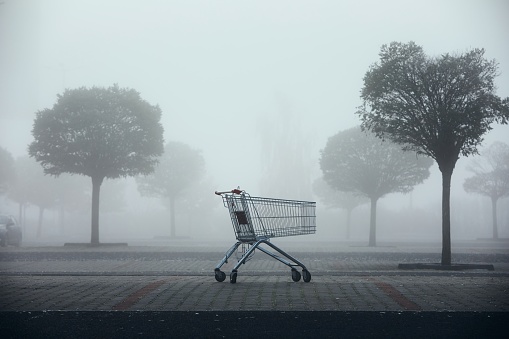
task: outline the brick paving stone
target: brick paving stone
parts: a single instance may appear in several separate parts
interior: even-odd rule
[[[243,310],[284,311],[432,311],[443,312],[452,311],[509,312],[509,264],[503,249],[498,249],[494,272],[478,270],[463,272],[413,271],[400,271],[396,266],[405,255],[398,254],[394,261],[388,253],[369,253],[370,249],[358,254],[337,252],[315,253],[298,252],[294,255],[305,264],[312,274],[311,282],[292,282],[290,268],[260,253],[240,267],[236,284],[230,284],[228,275],[237,260],[232,260],[221,269],[227,274],[226,282],[215,282],[214,268],[222,255],[220,251],[208,252],[206,247],[195,253],[143,248],[140,252],[109,249],[95,259],[95,253],[86,249],[80,250],[92,259],[74,257],[64,250],[52,248],[48,259],[38,260],[36,250],[28,248],[6,250],[2,248],[0,252],[0,276],[2,287],[0,298],[0,311],[66,310],[71,311],[105,310],[196,311],[239,311]],[[20,259],[9,259],[8,253],[21,253]],[[130,253],[143,253],[139,257]],[[427,258],[426,254],[418,258]]]
[[[278,276],[245,276],[235,284],[216,282],[212,276],[154,277],[93,277],[59,276],[46,277],[36,276],[14,276],[2,278],[5,293],[0,296],[0,311],[71,310],[111,310],[151,283],[161,281],[158,287],[142,295],[130,306],[128,310],[168,310],[191,311],[236,310],[268,310],[289,311],[293,310],[328,311],[348,310],[355,311],[408,311],[392,296],[377,286],[377,282],[382,282],[392,287],[408,300],[416,304],[422,311],[509,311],[508,279],[504,277],[431,277],[358,277],[320,276],[313,279],[310,283],[294,282],[289,278]]]

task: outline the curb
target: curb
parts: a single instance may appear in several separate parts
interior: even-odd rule
[[[398,269],[406,270],[421,269],[429,269],[447,271],[473,270],[479,269],[483,269],[491,271],[494,271],[494,266],[491,264],[459,264],[443,265],[439,263],[412,263],[410,264],[399,264]]]

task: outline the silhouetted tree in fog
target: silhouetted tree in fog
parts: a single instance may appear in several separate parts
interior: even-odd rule
[[[157,163],[157,158],[163,153],[163,128],[160,123],[161,111],[159,107],[151,105],[140,97],[139,93],[132,89],[120,88],[116,85],[108,88],[95,87],[66,90],[57,100],[52,109],[45,109],[36,113],[32,131],[35,140],[29,146],[29,154],[42,164],[45,174],[57,176],[63,173],[79,174],[92,178],[92,201],[91,244],[99,245],[99,204],[100,188],[103,180],[151,173]]]
[[[303,119],[299,118],[299,112],[293,108],[288,100],[280,94],[276,98],[276,111],[259,118],[259,126],[258,130],[261,144],[261,176],[260,189],[262,195],[277,196],[284,198],[307,200],[311,194],[311,177],[312,161],[310,155],[310,146],[313,138],[302,124]]]
[[[33,163],[37,164],[28,157],[20,157],[16,159],[14,166],[16,174],[15,178],[11,182],[8,194],[8,199],[17,203],[19,207],[19,214],[18,219],[22,226],[25,227],[25,215],[26,209],[29,204],[29,197],[31,190],[31,179],[33,171]]]
[[[313,186],[313,192],[319,197],[320,201],[324,203],[324,205],[330,208],[339,208],[343,209],[347,212],[346,227],[346,238],[349,239],[350,237],[351,219],[351,215],[354,209],[359,206],[370,201],[365,195],[358,195],[351,193],[334,189],[325,182],[322,177],[314,181]]]
[[[76,213],[81,213],[90,210],[90,205],[92,193],[90,186],[86,177],[78,176],[67,174],[62,174],[55,180],[52,188],[55,192],[56,198],[55,208],[58,209],[58,222],[61,236],[65,234],[70,225],[66,225],[66,215]],[[104,191],[102,188],[101,201],[102,199],[101,206],[104,206]]]
[[[30,190],[28,196],[28,204],[37,206],[39,208],[38,221],[36,233],[36,237],[37,239],[41,238],[44,219],[44,212],[47,210],[55,207],[58,199],[57,192],[54,188],[57,179],[54,177],[44,175],[43,169],[32,159],[27,158],[26,161],[30,161],[31,173],[30,177],[23,178],[23,180],[28,180],[30,183]]]
[[[200,151],[193,149],[189,146],[183,143],[177,142],[170,142],[165,146],[164,153],[159,164],[152,175],[137,178],[138,189],[142,195],[159,197],[168,199],[170,211],[170,228],[171,236],[175,237],[176,233],[175,216],[175,201],[182,195],[186,195],[185,191],[201,180],[205,172],[205,163]]]
[[[469,168],[476,175],[466,179],[463,186],[466,192],[479,194],[491,198],[492,206],[492,216],[493,236],[494,240],[498,238],[497,214],[497,201],[501,198],[509,195],[509,146],[501,142],[495,142],[486,151],[482,153],[482,159],[478,159],[474,160]]]
[[[44,212],[48,209],[54,207],[57,199],[55,187],[55,178],[44,175],[43,169],[34,160],[26,156],[16,159],[15,165],[17,176],[13,181],[8,195],[9,199],[18,203],[20,207],[20,219],[25,227],[24,211],[29,205],[33,205],[39,208],[38,220],[36,232],[36,237],[41,238],[44,216]]]
[[[399,145],[389,141],[382,141],[370,132],[362,132],[358,126],[341,132],[329,138],[325,148],[321,151],[320,164],[323,174],[324,181],[336,190],[363,195],[369,198],[371,202],[369,242],[369,246],[376,246],[376,206],[378,199],[390,193],[407,193],[412,191],[414,186],[421,183],[429,177],[432,160],[425,156],[418,157],[412,152],[404,152]]]
[[[433,158],[437,163],[442,175],[442,265],[451,265],[450,208],[450,190],[452,173],[460,155],[468,156],[477,152],[477,146],[481,143],[483,135],[490,130],[493,122],[507,123],[509,115],[509,98],[502,100],[495,94],[494,80],[497,74],[497,62],[484,59],[484,49],[477,49],[458,55],[444,54],[438,57],[427,57],[421,47],[412,42],[405,44],[394,42],[389,45],[382,46],[380,53],[380,62],[372,65],[364,77],[364,85],[361,96],[364,103],[358,112],[362,121],[362,127],[373,132],[379,137],[386,138],[403,145],[407,149]]]
[[[10,183],[14,180],[15,176],[14,165],[14,160],[12,156],[8,151],[1,147],[0,148],[0,195],[6,192]]]

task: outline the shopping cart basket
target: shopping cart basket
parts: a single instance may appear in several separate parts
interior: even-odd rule
[[[242,244],[242,254],[230,274],[230,283],[236,283],[238,268],[252,257],[256,248],[291,268],[292,281],[298,282],[301,278],[301,273],[295,268],[299,266],[302,270],[302,278],[304,282],[310,282],[311,274],[302,263],[270,242],[270,238],[312,234],[316,232],[315,202],[253,197],[239,189],[224,192],[214,192],[222,197],[224,206],[228,208],[236,237],[237,241],[226,253],[215,269],[215,279],[220,282],[225,281],[226,275],[221,268]],[[261,246],[263,244],[269,246],[279,254],[274,253]]]

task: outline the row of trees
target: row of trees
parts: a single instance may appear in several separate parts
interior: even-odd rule
[[[336,208],[344,208],[347,212],[347,238],[349,238],[352,212],[357,206],[370,202],[372,209],[369,242],[373,247],[376,243],[376,202],[386,194],[396,192],[407,192],[429,175],[428,169],[431,164],[431,158],[414,158],[410,152],[404,152],[393,143],[383,142],[357,128],[353,128],[339,133],[330,139],[322,154],[322,168],[328,172],[330,185],[322,179],[316,180],[313,186],[314,191],[326,205]],[[19,204],[21,217],[29,204],[39,207],[39,218],[36,236],[41,237],[43,216],[46,209],[58,209],[61,231],[65,232],[64,219],[66,212],[83,212],[88,209],[91,194],[88,186],[83,177],[79,176],[62,175],[58,178],[44,175],[40,166],[33,160],[27,157],[18,158],[15,162],[7,151],[0,149],[2,168],[2,181],[5,188],[9,177],[8,197]],[[201,176],[205,164],[199,153],[183,143],[171,142],[165,146],[165,151],[153,175],[137,178],[138,188],[142,195],[159,197],[169,203],[171,236],[176,236],[175,215],[175,201],[179,198],[183,200],[193,195],[186,193]],[[482,156],[474,160],[469,168],[476,175],[465,180],[464,187],[466,191],[482,194],[491,198],[493,209],[493,238],[498,238],[496,208],[498,199],[509,194],[509,146],[503,143],[497,142],[484,151]],[[124,209],[123,196],[123,186],[121,181],[109,181],[102,195],[102,210],[112,211]],[[203,209],[195,199],[191,199],[184,204],[196,209]],[[12,180],[17,172],[19,180]]]
[[[2,182],[3,192],[8,199],[18,204],[19,208],[19,219],[23,226],[27,209],[31,206],[38,207],[39,213],[35,237],[40,238],[43,231],[43,223],[45,211],[55,209],[58,213],[58,220],[61,233],[65,232],[64,224],[66,213],[82,213],[89,210],[92,194],[88,183],[83,176],[70,175],[64,173],[57,177],[45,175],[42,168],[35,160],[28,157],[21,157],[14,160],[8,152],[0,148],[0,162],[7,165],[2,165]],[[178,199],[183,200],[189,197],[184,190],[191,187],[202,178],[204,171],[204,161],[199,151],[179,142],[168,142],[165,147],[165,151],[152,175],[136,177],[138,189],[142,196],[159,197],[164,202],[168,202],[167,206],[170,211],[170,222],[171,236],[176,236],[175,214],[175,203]],[[117,180],[110,180],[103,183],[101,191],[101,210],[108,212],[122,211],[126,208],[125,194],[126,182]]]
[[[371,202],[370,244],[375,245],[376,200],[391,192],[407,192],[427,178],[432,159],[437,163],[442,175],[442,264],[451,265],[450,210],[450,188],[453,171],[459,157],[476,154],[483,137],[494,122],[507,123],[509,116],[509,97],[503,100],[495,94],[494,80],[497,74],[497,62],[484,59],[484,50],[476,49],[460,55],[445,54],[438,57],[428,57],[421,47],[412,42],[407,44],[397,43],[381,46],[380,61],[371,66],[365,76],[361,96],[363,103],[357,113],[361,121],[362,138],[358,128],[343,132],[330,139],[321,156],[320,163],[325,181],[332,189],[365,195]],[[170,172],[157,173],[156,166],[165,150],[163,146],[163,129],[160,123],[161,109],[145,101],[133,89],[123,89],[115,86],[106,89],[94,87],[68,90],[59,96],[53,108],[37,112],[32,133],[35,139],[29,146],[29,154],[41,164],[45,173],[55,176],[66,173],[88,176],[92,181],[92,205],[91,244],[99,244],[99,194],[103,180],[129,176],[154,175],[155,180],[139,180],[141,191],[150,194],[175,196],[180,188],[178,184],[167,191],[159,187],[162,179],[167,179]],[[346,170],[355,174],[354,180],[346,180],[342,175]],[[169,162],[176,166],[172,171],[179,171],[178,161],[172,158]],[[202,161],[192,158],[198,169],[203,167]]]
[[[361,128],[374,134],[381,140],[394,142],[403,150],[433,159],[437,163],[442,176],[442,265],[451,265],[450,206],[451,178],[457,161],[461,155],[466,156],[476,154],[485,134],[494,122],[506,124],[509,118],[509,98],[502,99],[495,94],[494,80],[497,75],[497,61],[484,59],[484,50],[476,49],[460,55],[445,54],[438,57],[428,57],[421,47],[412,42],[406,44],[394,42],[381,47],[380,61],[371,65],[364,78],[364,85],[361,92],[363,103],[357,113],[361,121]],[[341,173],[341,170],[359,171],[354,158],[362,159],[364,163],[369,163],[374,155],[368,153],[359,156],[353,151],[354,157],[340,159],[342,166],[334,166],[328,161],[333,151],[326,147],[322,153],[321,165],[325,180],[331,187],[349,192],[361,193],[372,200],[372,224],[376,210],[373,203],[380,195],[366,190],[360,181],[354,188],[349,181],[335,176],[334,171]],[[408,187],[400,189],[394,186],[394,191],[408,191]],[[380,168],[387,166],[379,159]],[[349,140],[345,137],[342,143],[348,144]],[[412,180],[411,184],[417,184],[419,180]],[[420,181],[426,176],[421,172]],[[335,143],[332,137],[328,143]],[[400,168],[401,173],[405,173],[405,169]],[[466,184],[467,189],[471,188],[470,184]]]
[[[144,195],[168,198],[171,212],[171,234],[175,236],[175,201],[186,187],[202,178],[204,174],[204,161],[200,152],[178,142],[170,142],[163,147],[163,129],[160,123],[161,111],[158,106],[151,105],[140,97],[136,90],[121,88],[115,85],[108,88],[95,87],[66,90],[62,95],[58,95],[57,101],[51,109],[45,109],[36,113],[32,133],[35,139],[28,147],[29,155],[42,165],[35,168],[21,162],[31,162],[28,158],[19,160],[19,169],[14,171],[14,161],[8,152],[2,150],[1,156],[6,159],[5,166],[1,166],[0,184],[3,190],[7,190],[7,182],[11,183],[8,197],[20,204],[20,210],[29,203],[39,206],[40,212],[38,234],[40,234],[43,213],[46,208],[54,207],[57,201],[70,202],[79,199],[81,190],[68,191],[73,185],[57,185],[50,176],[57,177],[62,182],[64,173],[89,177],[92,182],[91,203],[91,244],[99,245],[99,206],[100,190],[104,180],[132,176],[137,176],[139,191]],[[68,189],[61,192],[59,188]],[[51,175],[45,177],[42,173]],[[18,181],[14,173],[18,175]]]
[[[354,208],[367,203],[371,203],[371,208],[369,242],[370,246],[376,246],[376,202],[389,193],[408,193],[418,184],[424,181],[430,175],[428,170],[432,163],[432,159],[423,156],[417,157],[411,152],[404,151],[396,144],[390,141],[382,142],[372,134],[357,127],[340,132],[328,140],[326,147],[322,150],[320,162],[323,173],[323,177],[316,180],[313,184],[313,191],[326,206],[332,208],[340,208],[346,210],[346,237],[350,238],[351,215]],[[474,159],[468,168],[474,175],[464,180],[463,188],[467,193],[475,193],[490,198],[492,205],[492,239],[498,239],[497,213],[497,203],[500,198],[509,196],[509,145],[501,142],[495,142],[478,157]]]

